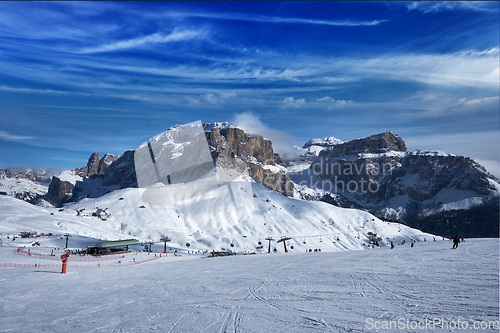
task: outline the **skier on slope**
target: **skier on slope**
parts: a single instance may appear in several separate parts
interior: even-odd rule
[[[458,247],[458,245],[460,241],[460,239],[458,235],[455,235],[453,239],[453,249],[459,248]]]

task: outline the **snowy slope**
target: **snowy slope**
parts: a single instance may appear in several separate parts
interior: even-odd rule
[[[75,185],[77,181],[82,181],[83,179],[81,176],[77,175],[75,170],[65,170],[55,176],[57,177],[62,181],[66,181],[74,185]]]
[[[304,201],[285,197],[258,184],[246,182],[232,182],[233,192],[236,198],[236,204],[232,201],[227,187],[222,187],[217,190],[184,202],[178,202],[175,206],[150,205],[143,202],[141,197],[144,190],[131,188],[115,191],[96,199],[84,199],[74,204],[66,205],[63,210],[36,207],[12,198],[4,197],[0,198],[0,232],[4,233],[22,230],[35,230],[39,232],[69,233],[102,239],[137,238],[141,240],[159,240],[162,235],[168,235],[172,240],[172,246],[186,249],[186,242],[190,242],[190,249],[203,251],[223,248],[230,249],[230,243],[235,244],[233,250],[242,251],[255,251],[260,239],[267,250],[266,237],[272,237],[276,240],[283,236],[292,237],[287,243],[294,246],[294,251],[303,252],[309,249],[320,249],[324,251],[354,250],[367,248],[367,232],[375,232],[384,239],[380,246],[386,246],[392,241],[399,243],[413,238],[419,241],[430,240],[432,236],[396,223],[383,222],[366,212],[352,209],[339,208],[325,203]],[[95,211],[97,207],[104,209],[112,216],[105,221],[93,217],[85,216]],[[278,244],[277,251],[284,252],[283,244]],[[77,217],[76,209],[82,213]]]
[[[372,251],[349,251],[334,253],[301,253],[252,255],[221,258],[204,258],[185,254],[181,258],[169,257],[130,267],[94,268],[69,268],[66,275],[60,275],[60,265],[56,268],[0,268],[0,306],[2,310],[0,325],[1,332],[202,332],[413,332],[498,332],[499,294],[499,239],[472,239],[460,244],[457,250],[451,250],[451,241],[419,243],[412,249],[409,244]],[[415,330],[420,321],[432,321],[436,319],[449,322],[467,322],[468,329],[451,329],[449,325]],[[397,329],[375,329],[372,325],[400,321],[405,324]],[[0,258],[13,253],[13,247],[0,245]],[[128,254],[121,260],[127,260],[136,254]],[[38,262],[28,257],[22,257],[25,261]]]
[[[38,195],[43,195],[47,193],[48,189],[48,184],[44,184],[36,183],[30,180],[25,178],[21,178],[7,177],[5,173],[0,172],[0,192],[4,192],[6,195],[23,199],[30,199],[34,198]]]

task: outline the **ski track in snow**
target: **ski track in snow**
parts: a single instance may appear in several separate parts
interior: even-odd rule
[[[141,207],[140,193],[133,189],[116,191],[96,200],[90,199],[66,207],[66,211],[37,207],[13,198],[0,198],[0,263],[55,264],[59,262],[15,254],[18,246],[27,245],[33,252],[49,254],[53,248],[63,248],[65,240],[60,234],[69,232],[74,235],[69,241],[72,248],[82,248],[99,241],[88,237],[116,239],[121,238],[159,239],[160,235],[167,232],[175,239],[168,245],[182,253],[182,257],[170,256],[132,266],[97,268],[73,268],[71,261],[66,275],[59,274],[61,268],[0,268],[0,332],[347,332],[374,332],[366,327],[366,319],[397,321],[401,318],[417,321],[436,318],[448,320],[499,320],[499,239],[470,239],[454,250],[450,241],[432,241],[434,236],[396,224],[383,222],[362,211],[341,209],[324,203],[312,203],[286,198],[255,184],[250,184],[256,197],[250,196],[254,208],[245,220],[237,221],[213,205],[213,197],[199,198],[181,219],[172,207]],[[254,249],[258,241],[270,235],[276,238],[284,234],[292,236],[290,253],[284,253],[281,244],[277,253],[266,254],[267,242],[260,254],[205,259],[200,255],[188,255],[182,247],[188,235],[192,251],[226,247],[234,240],[235,250]],[[106,221],[74,214],[74,209],[85,207],[108,207],[112,215]],[[38,238],[42,247],[30,247],[32,239],[6,239],[22,230],[55,233],[59,236]],[[101,263],[125,264],[152,258],[145,253],[135,253]],[[382,237],[381,248],[370,249],[364,244],[368,230],[376,232]],[[410,237],[419,241],[410,248]],[[391,240],[397,245],[394,249],[388,248]],[[324,250],[320,252],[305,252],[316,248]]]
[[[452,321],[499,320],[499,239],[471,239],[459,245],[458,250],[453,250],[449,241],[419,243],[412,249],[409,244],[369,251],[357,251],[308,253],[268,254],[213,258],[190,256],[158,260],[134,266],[93,269],[85,268],[71,268],[66,275],[59,274],[59,269],[0,268],[0,305],[1,311],[0,332],[170,332],[374,332],[366,327],[366,319],[396,321],[401,318],[417,321],[436,318]],[[14,244],[4,243],[0,248],[0,255],[19,258],[27,262],[33,258],[12,254]],[[470,333],[475,330],[459,330]]]

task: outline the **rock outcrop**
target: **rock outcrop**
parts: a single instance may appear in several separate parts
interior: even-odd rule
[[[49,186],[47,195],[48,195],[52,204],[58,207],[62,206],[63,204],[68,202],[72,200],[73,194],[73,190],[75,186],[69,182],[65,181],[61,181],[57,176],[53,176],[51,182]]]
[[[263,138],[262,136],[249,134],[238,128],[232,127],[227,123],[216,123],[214,124],[204,124],[205,132],[211,152],[212,157],[219,167],[228,167],[235,159],[240,164],[238,168],[242,170],[246,169],[249,175],[257,182],[269,188],[286,196],[293,196],[293,185],[290,180],[289,174],[280,155],[274,152],[271,141]]]
[[[124,188],[137,187],[137,182],[134,163],[134,150],[129,150],[117,158],[113,155],[109,154],[105,154],[99,162],[99,166],[98,170],[104,170],[103,174],[99,172],[83,179],[82,181],[77,181],[74,188],[72,201],[77,201],[88,197],[92,198],[101,196],[115,190]],[[105,165],[109,163],[106,167]]]
[[[312,139],[307,142],[303,145],[303,149],[306,149],[312,146],[327,147],[338,145],[343,143],[344,142],[334,137],[329,136],[323,139]]]
[[[100,161],[100,156],[99,152],[94,152],[90,157],[87,164],[87,177],[90,177],[95,174],[98,174]]]
[[[106,153],[99,161],[98,169],[97,174],[99,175],[104,175],[107,169],[117,158],[115,155]]]
[[[104,175],[107,169],[117,158],[115,155],[107,153],[101,158],[99,152],[94,152],[90,157],[86,166],[79,168],[75,168],[75,174],[83,178],[90,177],[94,175]]]
[[[336,157],[348,155],[357,155],[361,153],[373,153],[371,154],[384,153],[390,151],[406,152],[407,150],[405,143],[399,136],[389,131],[382,133],[366,137],[367,138],[358,139],[346,142],[340,144],[330,145],[330,149],[322,151],[318,156],[329,157]]]
[[[137,187],[137,182],[134,163],[134,150],[127,150],[124,154],[117,158],[113,155],[109,155],[115,157],[113,161],[105,170],[103,174],[103,186],[116,186],[120,189],[122,188]],[[104,159],[107,154],[102,158]]]

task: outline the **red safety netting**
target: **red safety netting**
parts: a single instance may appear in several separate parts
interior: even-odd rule
[[[89,255],[80,255],[71,255],[68,259],[68,261],[76,261],[87,262],[96,261],[115,260],[119,260],[121,257],[121,255],[106,255],[97,257]],[[29,251],[27,251],[25,247],[19,247],[16,253],[20,255],[29,256],[35,258],[45,259],[50,260],[61,260],[59,255],[55,255],[36,253]]]
[[[131,266],[140,264],[160,259],[165,257],[156,257],[148,259],[141,261],[137,261],[128,263],[110,264],[100,264],[102,263],[88,265],[80,264],[67,264],[67,268],[97,268],[116,267],[120,267]],[[21,263],[0,263],[0,268],[60,268],[62,264],[41,264],[37,263],[33,264]]]

